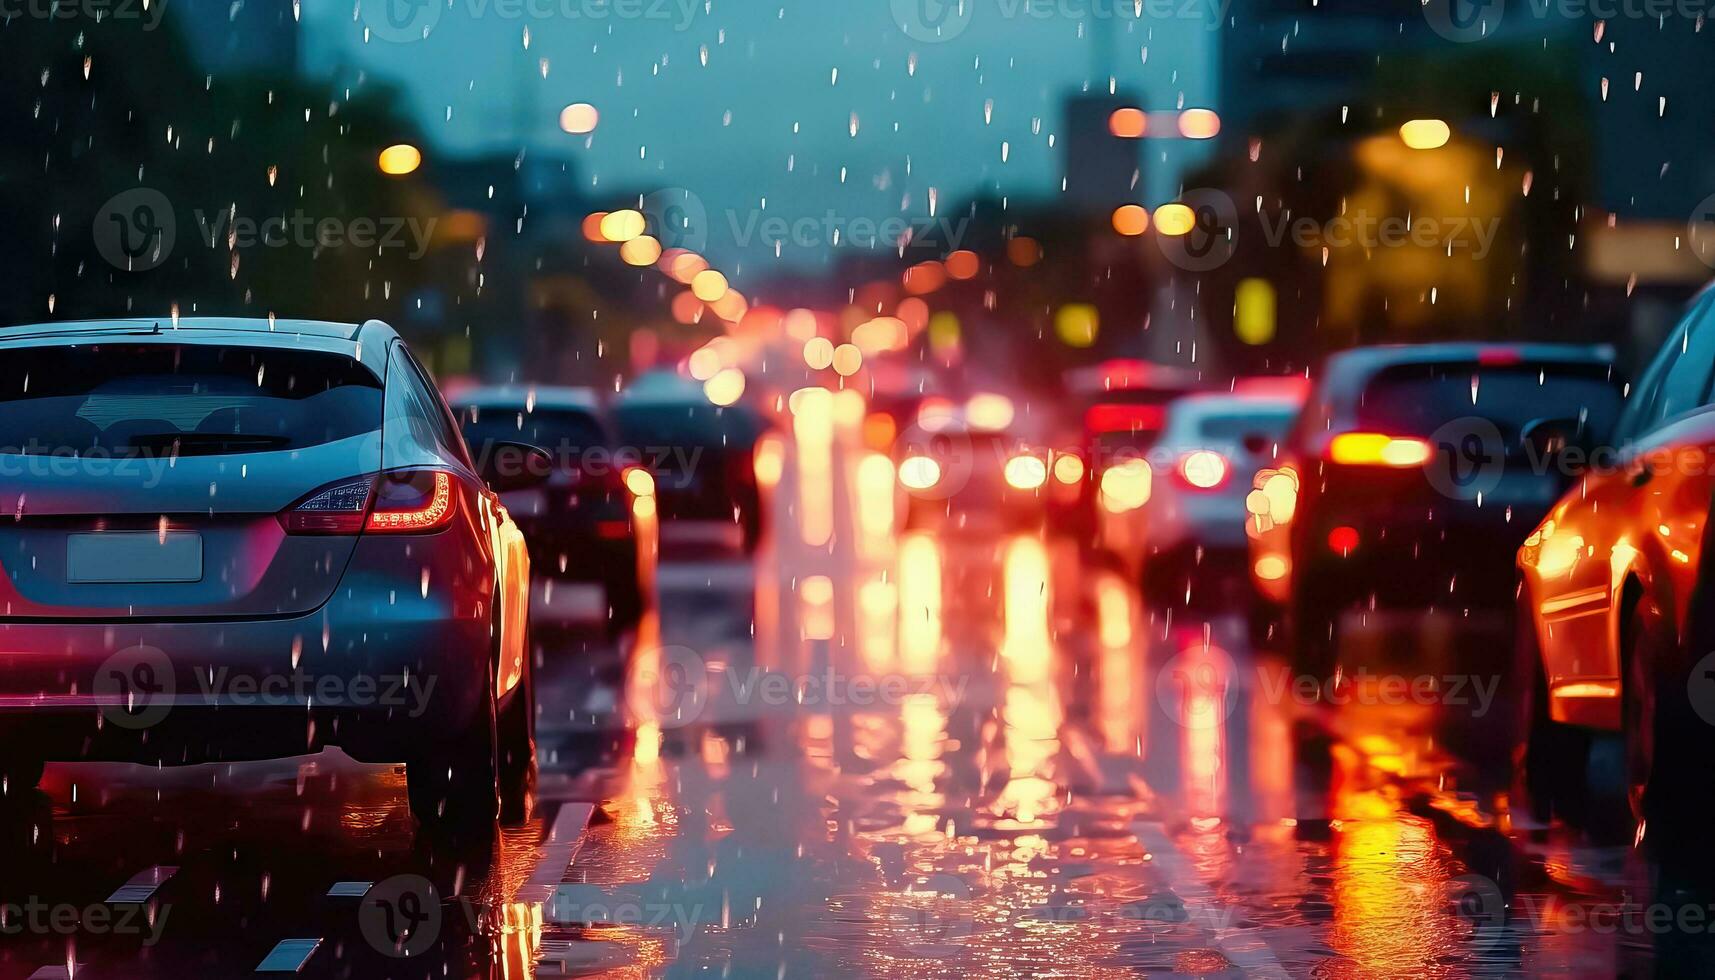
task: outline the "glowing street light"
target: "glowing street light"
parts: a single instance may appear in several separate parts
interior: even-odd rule
[[[1445,121],[1438,119],[1413,119],[1401,125],[1399,131],[1401,139],[1409,148],[1422,150],[1439,148],[1447,144],[1451,137],[1451,128]]]
[[[570,134],[579,135],[590,133],[595,129],[599,121],[599,111],[590,103],[574,103],[564,107],[559,116],[559,123],[562,130]]]
[[[378,155],[378,168],[385,174],[397,176],[409,174],[417,170],[422,163],[422,153],[414,145],[401,143],[386,148]]]

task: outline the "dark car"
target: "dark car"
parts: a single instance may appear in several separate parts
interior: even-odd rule
[[[646,582],[640,559],[633,505],[635,492],[627,486],[627,471],[645,467],[644,456],[619,446],[594,390],[548,386],[476,388],[459,393],[452,403],[471,451],[478,460],[491,459],[506,444],[521,443],[544,449],[555,463],[545,484],[502,494],[502,501],[525,534],[536,577],[600,583],[605,591],[610,625],[616,630],[636,623],[646,604]]]
[[[1425,344],[1347,350],[1330,358],[1284,446],[1279,471],[1289,477],[1272,496],[1274,534],[1253,540],[1285,540],[1287,555],[1273,555],[1295,649],[1305,664],[1326,668],[1337,653],[1341,614],[1354,607],[1510,611],[1514,592],[1513,557],[1517,547],[1565,488],[1571,477],[1545,463],[1536,447],[1553,441],[1603,439],[1613,425],[1623,398],[1610,349],[1553,345]]]
[[[497,812],[523,816],[534,771],[532,680],[526,632],[529,564],[521,535],[478,471],[437,388],[389,326],[213,318],[162,322],[146,319],[19,327],[0,332],[0,460],[7,517],[0,529],[0,768],[12,798],[38,784],[45,761],[125,761],[162,765],[293,756],[336,746],[362,762],[405,763],[411,810],[426,824],[491,828]]]
[[[762,504],[755,471],[755,448],[767,425],[757,411],[743,402],[723,407],[709,401],[702,386],[665,371],[642,376],[618,395],[612,408],[620,443],[640,454],[653,477],[663,543],[725,543],[732,538],[747,552],[755,548],[763,528]]]

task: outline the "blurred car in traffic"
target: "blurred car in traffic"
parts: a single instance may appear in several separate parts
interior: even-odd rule
[[[1198,372],[1137,360],[1111,360],[1067,372],[1065,379],[1071,443],[1078,464],[1061,463],[1058,472],[1068,477],[1081,468],[1077,495],[1057,491],[1051,499],[1052,526],[1112,555],[1133,558],[1132,573],[1143,546],[1134,512],[1150,498],[1152,474],[1144,460],[1166,425],[1167,405],[1176,398],[1206,388]],[[1061,438],[1055,444],[1064,446],[1069,439]]]
[[[1545,447],[1560,469],[1579,473],[1579,485],[1563,496],[1517,550],[1520,574],[1517,691],[1522,723],[1516,748],[1520,803],[1545,819],[1557,810],[1572,815],[1603,838],[1631,843],[1635,827],[1646,819],[1656,834],[1704,833],[1714,795],[1709,734],[1715,721],[1715,592],[1715,582],[1704,571],[1715,482],[1715,390],[1715,295],[1705,291],[1669,335],[1628,399],[1607,447],[1575,439]]]
[[[0,534],[0,770],[8,797],[33,789],[47,761],[125,761],[167,765],[294,756],[335,746],[362,762],[405,763],[409,805],[425,825],[490,827],[498,813],[525,815],[534,771],[534,707],[527,629],[529,559],[522,536],[488,484],[518,489],[544,476],[546,459],[529,446],[504,446],[508,471],[480,473],[435,385],[387,324],[181,318],[171,330],[150,319],[26,326],[0,331],[0,458],[7,462],[7,520]]]
[[[1162,432],[1150,454],[1151,486],[1147,502],[1129,513],[1142,547],[1127,564],[1140,568],[1144,596],[1155,602],[1177,601],[1205,604],[1214,599],[1231,599],[1247,590],[1246,501],[1251,489],[1250,475],[1273,460],[1303,401],[1289,392],[1272,392],[1188,395],[1170,403]]]
[[[940,398],[922,400],[915,423],[896,439],[893,452],[899,487],[903,497],[898,509],[906,527],[936,526],[963,529],[1029,528],[1042,526],[1053,458],[1049,451],[1020,436],[1013,400],[995,393],[978,393],[959,406]]]
[[[755,449],[767,426],[761,413],[744,401],[720,407],[709,400],[704,386],[672,372],[660,371],[640,376],[617,395],[611,410],[620,443],[639,452],[652,482],[650,489],[656,502],[662,545],[709,545],[738,547],[747,552],[754,550],[765,524],[756,472]]]
[[[452,404],[471,452],[478,461],[492,459],[503,445],[520,443],[541,448],[553,459],[553,469],[544,484],[501,494],[501,498],[528,542],[534,576],[540,580],[599,583],[604,588],[607,623],[614,632],[636,623],[646,605],[650,579],[646,564],[654,555],[640,552],[632,483],[647,490],[643,455],[617,445],[596,393],[592,389],[548,386],[506,386],[470,389],[455,395]]]
[[[1281,464],[1258,472],[1252,483],[1252,573],[1262,594],[1281,599],[1294,652],[1305,667],[1330,668],[1337,653],[1342,617],[1350,609],[1511,611],[1514,596],[1513,553],[1569,482],[1567,474],[1535,464],[1532,447],[1541,442],[1606,438],[1622,403],[1611,349],[1573,346],[1448,343],[1357,348],[1330,356],[1281,453]]]

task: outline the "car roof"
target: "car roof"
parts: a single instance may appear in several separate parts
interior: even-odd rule
[[[88,344],[116,340],[127,342],[289,347],[345,354],[373,368],[379,378],[386,360],[388,344],[398,336],[391,326],[373,318],[361,324],[269,317],[166,317],[109,318],[26,324],[0,328],[0,349]]]
[[[521,408],[532,402],[536,410],[567,411],[579,411],[598,415],[602,408],[601,400],[594,388],[565,386],[511,384],[507,385],[481,386],[462,390],[448,400],[454,408]]]

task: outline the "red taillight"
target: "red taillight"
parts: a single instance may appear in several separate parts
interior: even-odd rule
[[[375,481],[374,477],[364,477],[320,489],[278,516],[287,534],[355,534],[363,530]]]
[[[1343,557],[1356,550],[1360,542],[1359,532],[1355,528],[1348,526],[1338,526],[1331,530],[1328,536],[1327,541],[1329,548]]]
[[[1214,489],[1225,483],[1230,471],[1227,460],[1219,453],[1209,450],[1198,450],[1183,455],[1179,460],[1177,470],[1182,480],[1192,488],[1204,490]]]
[[[282,526],[288,534],[311,535],[349,535],[365,531],[379,533],[426,533],[440,530],[450,524],[457,511],[457,494],[452,474],[438,470],[409,470],[362,477],[321,488],[278,516]]]
[[[419,470],[383,474],[378,484],[374,502],[365,527],[370,532],[415,534],[438,531],[450,524],[456,511],[457,499],[451,474],[440,470]]]

